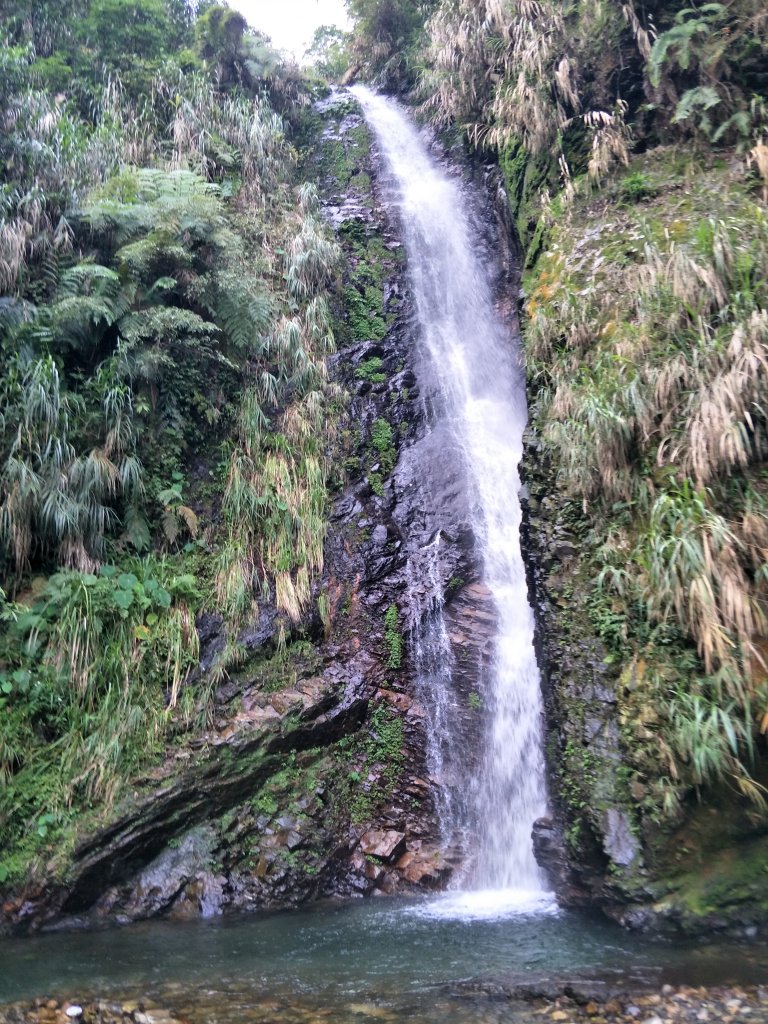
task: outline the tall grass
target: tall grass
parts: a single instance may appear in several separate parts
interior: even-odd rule
[[[151,558],[123,561],[119,567],[105,564],[97,575],[65,570],[51,576],[28,604],[5,605],[6,628],[2,648],[2,700],[5,712],[0,727],[0,772],[7,782],[0,799],[4,838],[11,845],[31,819],[45,813],[59,820],[73,804],[113,801],[129,772],[143,767],[159,750],[161,740],[178,717],[173,711],[182,681],[197,658],[197,636],[194,626],[194,610],[200,599],[192,576],[178,574],[173,563]]]
[[[616,93],[612,97],[592,41],[599,36],[605,41],[619,37],[625,23],[620,8],[600,2],[567,6],[555,0],[521,0],[509,5],[490,0],[460,0],[439,5],[427,24],[430,46],[421,87],[438,122],[460,124],[474,143],[502,150],[521,145],[531,157],[546,155],[567,172],[577,139],[585,139],[590,149],[588,171],[596,181],[616,164],[627,162],[629,135],[625,120],[626,105]]]
[[[228,540],[222,548],[217,567],[217,596],[235,622],[253,609],[257,596],[274,590],[275,604],[294,622],[299,621],[311,602],[313,580],[323,568],[327,463],[320,439],[331,437],[326,402],[332,391],[326,380],[325,357],[334,350],[330,312],[323,294],[333,280],[339,257],[338,245],[329,241],[316,216],[317,193],[306,185],[299,192],[299,222],[287,246],[284,276],[293,302],[301,305],[298,315],[281,318],[274,326],[260,368],[254,367],[254,382],[243,394],[239,415],[237,444],[231,454],[223,507],[228,525]]]
[[[642,214],[628,215],[622,228],[633,259],[605,263],[606,248],[617,243],[585,220],[553,228],[557,240],[541,260],[529,286],[526,346],[530,369],[540,382],[539,421],[563,491],[580,501],[599,537],[605,516],[622,522],[620,550],[603,544],[593,555],[607,631],[619,617],[624,622],[621,659],[636,680],[624,695],[626,727],[643,773],[651,775],[650,759],[661,752],[666,782],[653,789],[654,798],[672,814],[687,786],[727,781],[762,809],[764,794],[754,778],[755,738],[768,706],[768,675],[766,671],[768,514],[763,468],[767,452],[765,396],[768,390],[768,236],[765,212],[745,197],[722,219],[703,219],[665,232]]]

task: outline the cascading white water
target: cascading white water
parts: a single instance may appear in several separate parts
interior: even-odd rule
[[[444,841],[448,845],[462,820],[462,808],[457,797],[460,787],[453,766],[451,716],[452,706],[450,681],[455,668],[449,636],[444,617],[444,593],[440,561],[440,531],[416,556],[409,559],[407,570],[409,600],[411,619],[409,626],[408,645],[416,671],[418,696],[430,713],[426,758],[430,774],[437,787],[435,803]]]
[[[420,329],[440,394],[435,415],[445,417],[467,462],[475,532],[483,553],[484,579],[496,606],[498,627],[488,695],[490,726],[480,774],[466,783],[470,806],[466,828],[478,838],[470,887],[479,890],[514,890],[525,905],[546,885],[532,853],[531,832],[533,821],[547,810],[542,746],[540,681],[533,645],[534,626],[520,547],[519,464],[527,415],[522,370],[508,330],[496,314],[488,275],[480,263],[461,187],[431,157],[421,136],[395,102],[358,85],[353,90],[373,131],[391,179],[392,197],[399,208]],[[440,767],[440,749],[451,738],[443,735],[432,739],[431,763]],[[432,656],[430,677],[442,687],[448,665],[438,672]],[[443,710],[431,726],[441,731],[448,728]],[[440,614],[442,603],[432,598],[430,615]]]

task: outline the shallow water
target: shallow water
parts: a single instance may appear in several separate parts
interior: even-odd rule
[[[723,982],[756,982],[768,980],[768,949],[653,942],[628,933],[598,917],[541,906],[534,912],[512,911],[504,894],[452,893],[419,900],[379,899],[349,903],[326,903],[306,910],[191,923],[149,922],[104,932],[56,933],[22,939],[0,939],[0,1002],[52,994],[75,998],[121,998],[148,996],[174,1008],[189,1019],[226,1022],[245,1019],[303,1020],[332,1009],[335,1020],[383,1016],[391,1020],[474,1021],[495,1019],[492,1004],[482,992],[485,981],[497,985],[597,984],[597,989],[657,987],[663,983],[712,984]],[[531,1011],[507,1005],[505,1020],[527,1020]],[[475,980],[479,993],[463,984]]]

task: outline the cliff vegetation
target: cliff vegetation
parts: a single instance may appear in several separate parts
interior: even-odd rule
[[[166,742],[205,726],[211,713],[210,691],[239,657],[233,637],[268,593],[288,629],[313,603],[311,585],[322,565],[329,434],[334,400],[324,364],[334,345],[326,291],[337,273],[339,250],[319,220],[316,190],[299,179],[295,139],[309,101],[305,82],[238,13],[209,4],[196,16],[185,2],[93,0],[85,3],[6,4],[2,16],[0,250],[0,618],[0,882],[22,876],[37,847],[59,843],[83,809],[110,804],[136,772],[157,760]],[[228,641],[203,683],[195,618],[212,607],[224,617]]]

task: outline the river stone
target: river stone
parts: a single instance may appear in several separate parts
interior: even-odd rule
[[[451,872],[451,865],[439,849],[433,848],[424,848],[419,850],[408,851],[397,860],[395,867],[410,884],[421,884],[437,885]]]
[[[135,886],[134,901],[141,916],[169,908],[188,883],[206,873],[215,843],[215,836],[211,827],[201,826],[191,830],[182,838],[177,847],[168,847],[142,871]]]

